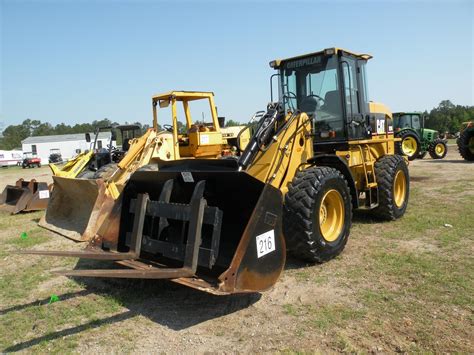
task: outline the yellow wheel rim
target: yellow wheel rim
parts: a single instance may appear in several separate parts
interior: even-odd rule
[[[402,207],[405,201],[406,195],[406,189],[407,185],[406,178],[404,171],[400,170],[396,173],[394,182],[393,191],[394,201],[397,208],[398,208]]]
[[[440,143],[438,143],[435,147],[435,151],[438,156],[442,156],[445,152],[445,148],[444,144]]]
[[[406,137],[402,142],[402,149],[404,154],[411,157],[412,156],[414,155],[417,150],[417,141],[412,137]]]
[[[468,146],[471,153],[474,154],[474,136],[470,138],[468,142]]]
[[[320,230],[323,238],[328,242],[334,242],[339,236],[344,226],[344,214],[345,210],[342,196],[337,190],[331,189],[325,193],[321,201],[319,216]]]

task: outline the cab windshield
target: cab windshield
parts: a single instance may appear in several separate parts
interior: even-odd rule
[[[325,132],[330,132],[332,138],[343,136],[343,114],[339,87],[338,72],[337,68],[338,62],[336,56],[325,56],[321,55],[286,61],[282,63],[281,76],[281,95],[280,100],[284,103],[285,109],[294,112],[298,110],[305,112],[314,119],[314,127],[316,132],[320,132],[319,138],[330,138],[329,136],[325,137]]]

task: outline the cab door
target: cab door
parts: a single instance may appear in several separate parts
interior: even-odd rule
[[[351,140],[357,140],[369,138],[371,136],[369,120],[367,119],[368,115],[368,104],[366,95],[363,89],[365,82],[364,72],[362,65],[354,58],[344,56],[341,58],[342,86],[343,104],[344,108],[347,136]]]

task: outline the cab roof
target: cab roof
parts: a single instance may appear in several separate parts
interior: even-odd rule
[[[372,56],[368,54],[359,54],[351,51],[336,47],[328,48],[315,52],[313,52],[293,57],[282,59],[277,59],[269,63],[272,68],[278,68],[281,64],[283,62],[299,59],[311,56],[320,55],[324,55],[343,54],[353,56],[361,59],[368,60],[372,58]]]
[[[189,101],[209,98],[214,96],[213,92],[190,91],[171,91],[164,93],[155,95],[152,97],[153,101],[162,100],[167,100],[171,97],[173,97],[178,101]]]

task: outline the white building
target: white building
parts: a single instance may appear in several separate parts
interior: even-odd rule
[[[90,150],[93,146],[95,134],[90,132],[91,142],[87,142],[84,132],[79,134],[54,135],[46,136],[37,136],[29,137],[22,141],[22,149],[24,153],[31,152],[39,157],[43,164],[47,164],[49,156],[52,152],[59,150],[63,160],[67,160],[86,150]],[[111,141],[111,132],[100,132],[97,141],[96,149],[107,148]]]

